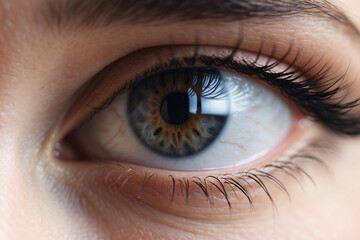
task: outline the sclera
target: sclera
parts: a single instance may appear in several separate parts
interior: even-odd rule
[[[81,143],[83,148],[91,158],[111,160],[113,162],[122,162],[156,168],[180,171],[199,171],[224,169],[236,167],[247,164],[265,156],[283,142],[293,129],[295,117],[293,111],[279,95],[254,80],[230,71],[221,70],[222,77],[228,86],[231,108],[227,123],[219,137],[206,149],[196,154],[181,158],[167,158],[151,150],[143,145],[131,130],[126,115],[126,94],[119,95],[108,108],[96,114],[93,119],[83,125],[76,133],[78,139]]]

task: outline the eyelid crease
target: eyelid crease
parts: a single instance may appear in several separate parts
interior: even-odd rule
[[[292,51],[292,44],[285,54],[277,60],[273,59],[276,52],[276,47],[274,47],[266,63],[260,63],[259,60],[262,55],[262,49],[261,47],[254,60],[240,59],[235,58],[235,53],[239,51],[240,46],[236,45],[229,55],[225,56],[205,55],[199,54],[199,50],[200,46],[196,43],[193,55],[181,58],[177,58],[172,54],[171,58],[154,66],[149,70],[137,75],[135,79],[127,83],[120,89],[98,107],[93,108],[93,111],[89,118],[90,119],[97,113],[107,108],[118,95],[125,93],[137,84],[137,82],[158,72],[173,68],[180,68],[186,65],[195,66],[200,63],[206,67],[212,67],[228,69],[257,79],[279,90],[283,96],[290,99],[306,117],[313,121],[321,123],[334,133],[350,136],[355,136],[360,135],[360,117],[351,115],[351,111],[359,105],[359,99],[345,102],[344,97],[339,99],[338,94],[343,93],[350,86],[342,84],[342,80],[346,77],[346,72],[338,76],[328,76],[328,71],[333,67],[329,62],[325,64],[312,76],[306,77],[310,71],[320,64],[322,58],[311,65],[312,57],[300,67],[294,67],[299,57],[299,52],[297,52],[288,66],[279,72],[275,70],[279,65],[284,64],[286,60]]]

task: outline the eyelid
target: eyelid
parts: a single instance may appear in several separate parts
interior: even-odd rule
[[[118,94],[126,92],[137,80],[165,69],[182,66],[195,65],[214,67],[221,67],[235,71],[252,77],[279,90],[285,96],[296,103],[302,112],[312,120],[320,122],[334,132],[346,135],[356,135],[360,134],[360,121],[356,116],[352,116],[350,113],[357,105],[358,100],[345,102],[335,100],[341,92],[345,92],[346,87],[341,84],[345,74],[338,76],[333,76],[328,73],[332,65],[325,64],[320,66],[320,60],[313,63],[311,58],[304,66],[297,66],[298,55],[289,58],[292,51],[292,46],[290,46],[287,52],[277,60],[273,58],[276,53],[275,48],[271,56],[266,57],[262,55],[261,50],[256,54],[252,54],[245,51],[241,51],[237,49],[221,49],[193,47],[180,47],[170,46],[170,48],[154,48],[141,50],[134,54],[129,56],[129,61],[132,62],[136,60],[141,64],[150,66],[131,80],[113,81],[118,78],[126,67],[130,67],[128,71],[132,72],[131,68],[133,68],[135,73],[138,66],[125,65],[127,61],[120,61],[115,63],[104,70],[104,71],[96,77],[101,81],[108,78],[108,86],[111,97],[94,107],[92,115],[107,107]],[[160,59],[154,59],[153,51],[159,53]],[[286,59],[291,59],[289,64],[284,63]],[[313,69],[320,69],[313,73],[310,75]],[[179,53],[182,51],[188,52],[187,54]]]

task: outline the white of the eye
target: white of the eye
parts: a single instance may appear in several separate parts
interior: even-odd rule
[[[214,169],[230,168],[248,163],[266,155],[283,141],[292,128],[293,120],[293,113],[289,108],[275,93],[250,79],[227,71],[222,71],[223,79],[231,90],[230,95],[231,102],[230,106],[230,115],[227,123],[219,137],[207,148],[199,153],[185,158],[168,158],[155,153],[143,145],[133,133],[127,121],[125,95],[120,96],[105,110],[99,113],[90,121],[84,125],[80,131],[82,138],[87,140],[87,151],[93,156],[104,159],[109,159],[134,163],[152,167],[176,170],[195,171]],[[229,110],[222,107],[227,105],[218,100],[214,100],[211,104],[205,105],[203,110],[209,113],[215,113],[229,112]]]

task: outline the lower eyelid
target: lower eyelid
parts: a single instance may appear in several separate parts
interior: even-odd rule
[[[235,174],[218,174],[210,175],[206,173],[179,173],[161,170],[153,171],[153,169],[107,163],[98,166],[87,174],[93,179],[98,179],[101,187],[105,187],[113,194],[115,200],[117,194],[131,198],[136,202],[143,203],[157,210],[181,217],[207,221],[210,213],[213,221],[229,219],[235,219],[241,215],[247,216],[252,213],[266,212],[270,214],[280,201],[289,201],[294,188],[301,189],[304,182],[310,182],[314,181],[313,175],[320,169],[327,165],[321,160],[329,157],[328,143],[332,149],[334,145],[321,137],[321,141],[317,139],[312,141],[289,157],[283,157],[278,160],[256,169],[245,171]],[[236,187],[236,182],[231,186],[225,182],[232,180],[226,178],[232,177],[236,180],[235,176],[243,177],[241,184],[244,188]],[[207,190],[208,196],[204,193],[204,185]]]
[[[243,171],[234,169],[218,172],[181,172],[169,171],[103,161],[66,162],[65,165],[71,167],[70,173],[79,172],[81,177],[74,177],[81,185],[80,194],[90,194],[94,205],[101,203],[106,207],[98,209],[102,211],[108,211],[107,206],[111,205],[114,210],[123,203],[123,199],[131,203],[133,207],[141,209],[145,206],[158,212],[196,221],[215,222],[247,221],[252,218],[270,219],[274,217],[273,211],[284,204],[289,204],[289,199],[295,196],[294,191],[300,191],[303,197],[302,187],[314,181],[326,164],[320,160],[329,161],[329,149],[334,149],[334,143],[327,141],[334,136],[329,136],[326,131],[316,124],[306,120],[303,127],[302,134],[294,136],[293,143],[288,142],[285,153],[278,153],[283,156],[275,157],[266,163],[258,162],[252,171],[263,170],[262,176],[256,175],[262,180],[266,187],[266,191],[252,178],[246,179],[250,184],[243,183],[251,198],[252,203],[249,203],[249,199],[243,191],[233,185],[234,191],[222,178],[221,183],[225,185],[228,198],[228,202],[221,190],[221,186],[215,177],[208,179],[219,186],[220,190],[209,183],[209,196],[214,204],[210,204],[209,199],[199,185],[193,182],[211,175],[220,178],[227,172]],[[267,166],[263,165],[276,163],[276,159],[288,161],[278,165]],[[307,156],[289,159],[285,158],[295,154]],[[173,197],[173,178],[175,182],[175,193]],[[289,168],[280,168],[284,164],[289,164]],[[189,182],[187,195],[186,191],[187,181]],[[274,182],[271,178],[280,180]],[[154,214],[159,217],[163,214]],[[242,168],[246,172],[250,170]],[[77,168],[72,167],[74,163]],[[264,177],[265,173],[270,175]]]

